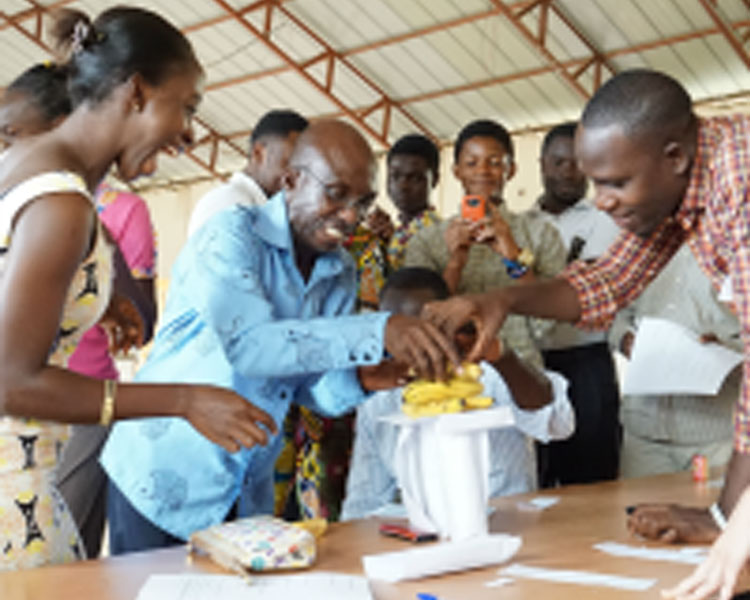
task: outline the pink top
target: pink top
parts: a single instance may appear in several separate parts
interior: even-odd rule
[[[126,262],[130,268],[133,277],[137,279],[154,277],[156,252],[154,234],[146,203],[138,196],[132,193],[113,189],[103,185],[98,188],[96,202],[100,219],[119,247]],[[76,372],[100,379],[117,379],[119,375],[109,352],[109,339],[104,329],[97,324],[85,333],[68,362],[68,368]]]

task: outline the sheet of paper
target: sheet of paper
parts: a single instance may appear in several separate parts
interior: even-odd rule
[[[365,573],[371,579],[377,579],[393,583],[404,580],[414,579],[499,564],[511,558],[522,545],[522,538],[505,534],[492,534],[456,542],[445,542],[407,550],[369,555],[363,556],[362,561]]]
[[[656,579],[636,578],[610,574],[606,574],[586,571],[551,569],[540,567],[536,567],[519,564],[513,564],[506,568],[499,570],[498,574],[502,576],[540,580],[558,583],[566,583],[590,586],[596,586],[635,591],[643,591],[655,585]]]
[[[642,546],[635,546],[614,542],[605,542],[594,545],[594,548],[607,554],[615,556],[642,559],[644,560],[674,562],[678,563],[696,565],[701,563],[706,558],[708,551],[708,547],[684,547],[676,549],[670,548],[657,548]]]
[[[538,496],[526,501],[522,501],[517,503],[518,510],[529,511],[541,511],[551,507],[558,503],[560,499],[558,496]]]
[[[273,575],[265,575],[254,577],[249,582],[237,576],[223,575],[151,575],[138,593],[137,600],[288,600],[292,598],[303,598],[307,600],[373,600],[365,577],[322,572],[305,574],[277,576]]]
[[[718,343],[701,343],[697,334],[678,324],[662,319],[647,317],[640,322],[625,377],[622,393],[630,395],[715,395],[731,370],[743,361],[742,355]]]

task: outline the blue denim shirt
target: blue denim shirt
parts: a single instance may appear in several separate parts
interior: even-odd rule
[[[297,269],[283,192],[263,206],[233,208],[219,213],[189,239],[175,263],[165,312],[151,354],[136,380],[144,382],[208,383],[232,389],[271,414],[280,428],[291,401],[310,406],[322,413],[337,416],[365,400],[354,366],[379,363],[383,354],[383,336],[388,313],[352,314],[357,289],[354,263],[342,249],[317,258],[309,280],[305,282]],[[277,434],[266,447],[255,447],[230,454],[198,433],[187,421],[177,418],[152,418],[120,422],[114,427],[100,459],[111,480],[140,513],[170,534],[185,539],[194,531],[221,522],[240,494],[240,515],[273,512],[272,469],[281,444]]]

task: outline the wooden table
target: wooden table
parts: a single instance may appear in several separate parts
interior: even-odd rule
[[[625,506],[645,501],[669,501],[706,506],[713,502],[720,487],[693,483],[687,473],[544,491],[543,495],[560,496],[560,503],[543,511],[531,512],[519,509],[518,503],[540,493],[503,498],[494,502],[497,509],[491,518],[491,529],[523,536],[523,546],[513,561],[535,566],[589,570],[606,573],[659,579],[657,585],[642,593],[566,584],[558,584],[521,580],[500,588],[488,588],[483,584],[496,578],[500,566],[399,584],[372,583],[374,595],[378,600],[414,599],[417,592],[428,592],[447,600],[498,598],[509,599],[550,598],[583,600],[604,598],[616,599],[659,598],[659,589],[672,585],[693,569],[688,565],[611,557],[595,550],[591,545],[605,541],[640,543],[629,536],[625,526]],[[62,566],[0,574],[0,600],[55,600],[62,599],[91,600],[133,600],[149,574],[221,571],[203,557],[188,559],[183,547]],[[332,525],[320,543],[316,569],[361,574],[361,555],[370,553],[408,549],[410,544],[381,536],[377,532],[377,519]]]

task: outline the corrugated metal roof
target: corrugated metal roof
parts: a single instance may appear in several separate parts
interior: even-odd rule
[[[587,0],[232,0],[156,0],[134,3],[157,11],[186,31],[206,69],[207,85],[196,138],[203,141],[189,155],[163,159],[152,184],[226,174],[242,166],[248,135],[255,121],[270,108],[290,107],[308,116],[342,116],[360,126],[376,148],[381,150],[404,133],[421,130],[447,143],[468,120],[484,117],[497,118],[512,130],[539,129],[576,116],[598,83],[620,70],[640,66],[661,69],[680,79],[697,101],[733,98],[732,107],[750,90],[750,56],[743,44],[750,28],[750,0]],[[43,38],[38,37],[37,18],[41,10],[63,5],[81,8],[94,15],[120,0],[4,0],[0,20],[0,86],[8,82],[28,65],[47,57]],[[739,43],[735,49],[729,40],[733,35]]]

